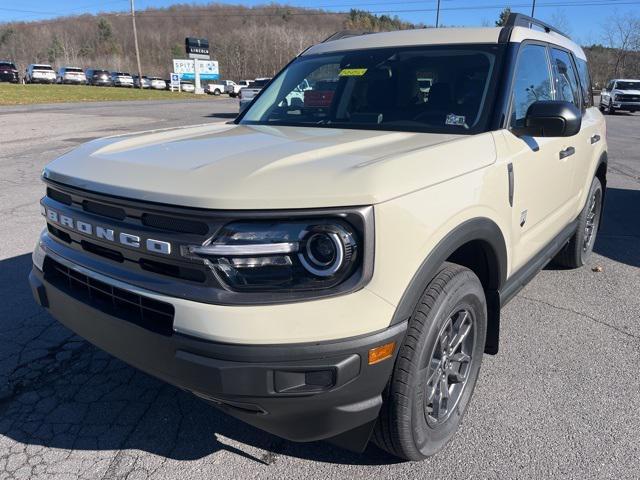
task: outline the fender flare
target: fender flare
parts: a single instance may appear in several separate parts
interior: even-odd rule
[[[603,190],[602,197],[602,202],[604,207],[604,203],[606,195],[606,185],[607,181],[606,179],[608,168],[608,153],[605,149],[602,153],[599,158],[594,171],[593,170],[593,175],[599,177],[601,181]],[[598,174],[602,168],[604,169],[603,173],[600,178]]]
[[[461,246],[471,241],[478,240],[483,242],[483,248],[489,262],[498,265],[497,271],[490,272],[489,285],[485,286],[487,293],[488,312],[490,316],[494,306],[494,297],[506,280],[508,259],[506,245],[502,232],[496,223],[488,218],[480,217],[465,221],[447,234],[426,257],[407,286],[396,308],[391,324],[396,324],[406,320],[411,317],[420,298],[424,292],[428,284],[436,275],[443,263]]]

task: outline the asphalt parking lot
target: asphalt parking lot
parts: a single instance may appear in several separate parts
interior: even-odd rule
[[[218,99],[207,102],[160,102],[120,104],[85,104],[2,108],[0,118],[0,479],[19,478],[86,479],[158,479],[359,478],[514,478],[636,479],[640,477],[640,330],[640,114],[608,116],[609,181],[604,221],[590,266],[572,272],[547,267],[503,311],[501,354],[485,358],[475,395],[461,431],[443,452],[421,463],[402,463],[372,446],[361,456],[322,443],[296,444],[268,435],[221,413],[184,392],[142,374],[88,344],[57,323],[33,302],[26,278],[31,266],[30,252],[43,224],[37,203],[44,190],[38,176],[45,163],[85,140],[115,133],[228,120],[238,108],[236,100]]]

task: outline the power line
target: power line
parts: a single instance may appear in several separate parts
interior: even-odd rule
[[[112,1],[95,2],[81,6],[80,6],[65,10],[68,12],[72,12],[80,10],[87,9],[93,7],[101,7],[105,5],[122,4],[129,0],[110,0]],[[26,10],[22,9],[8,8],[4,7],[0,7],[0,11],[4,11],[18,13],[40,14],[45,15],[64,15],[64,13],[59,10],[54,12],[54,11]]]
[[[204,11],[197,13],[175,13],[164,11],[145,11],[139,12],[139,17],[199,18],[204,17],[259,17],[282,16],[287,7],[272,7],[278,11],[268,12],[216,13]],[[538,3],[536,8],[575,7],[583,8],[590,6],[610,6],[613,2],[616,6],[629,5],[640,5],[640,0],[631,0],[616,2],[598,0],[591,2],[583,0],[580,3],[565,1],[561,3]],[[448,7],[441,7],[439,11],[461,11],[502,9],[507,7],[514,8],[531,8],[531,2],[519,3]],[[438,8],[417,8],[415,9],[401,9],[367,10],[367,12],[372,14],[436,12]],[[315,11],[290,11],[285,13],[289,16],[305,16],[328,15],[336,14],[341,15],[348,14],[348,11]],[[406,4],[412,2],[396,2]],[[352,5],[343,5],[347,8]],[[302,9],[304,7],[294,7]]]
[[[350,13],[346,11],[334,11],[326,10],[318,11],[318,9],[339,8],[358,9],[365,6],[423,4],[425,1],[413,1],[409,0],[402,2],[373,2],[358,4],[348,4],[318,5],[311,7],[295,5],[273,6],[265,6],[275,10],[271,12],[256,12],[254,7],[221,7],[226,11],[219,13],[209,12],[206,7],[196,7],[197,13],[174,13],[163,8],[159,9],[150,9],[138,12],[138,18],[155,17],[173,18],[230,17],[260,17],[281,16],[284,10],[291,8],[299,9],[299,11],[288,11],[286,15],[291,16],[344,15]],[[527,8],[532,7],[532,2],[518,3],[464,6],[438,6],[433,8],[366,10],[370,14],[437,13],[437,24],[439,20],[439,14],[443,11],[457,11],[490,10],[508,8]],[[581,8],[599,6],[631,6],[640,5],[640,0],[605,1],[601,0],[563,0],[559,2],[553,2],[537,3],[533,0],[533,8],[577,7]],[[0,7],[0,11],[41,15],[61,15],[60,11],[55,12],[27,10]],[[75,11],[93,6],[121,3],[128,0],[114,0],[107,2],[102,2],[74,8],[68,11]],[[111,15],[123,15],[123,12],[112,12]],[[235,9],[236,13],[232,13]]]

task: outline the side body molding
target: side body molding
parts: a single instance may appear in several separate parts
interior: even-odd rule
[[[446,235],[427,256],[415,274],[401,298],[392,320],[392,325],[406,320],[411,316],[428,283],[434,278],[441,266],[458,248],[471,241],[476,241],[480,242],[488,267],[485,288],[488,310],[488,323],[486,353],[497,354],[498,342],[500,302],[499,297],[499,291],[506,281],[508,260],[505,239],[497,224],[488,218],[474,218],[464,222]]]

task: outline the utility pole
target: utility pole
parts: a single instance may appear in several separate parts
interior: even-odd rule
[[[142,71],[141,67],[139,50],[136,26],[134,0],[130,0],[133,31],[135,48],[137,64],[138,69],[139,87],[141,89],[143,89],[143,84]]]
[[[437,3],[437,9],[436,22],[435,27],[437,28],[439,27],[439,23],[440,5],[440,0],[438,0]]]
[[[535,10],[535,6],[536,0],[533,0],[532,6],[531,17],[534,17]]]

